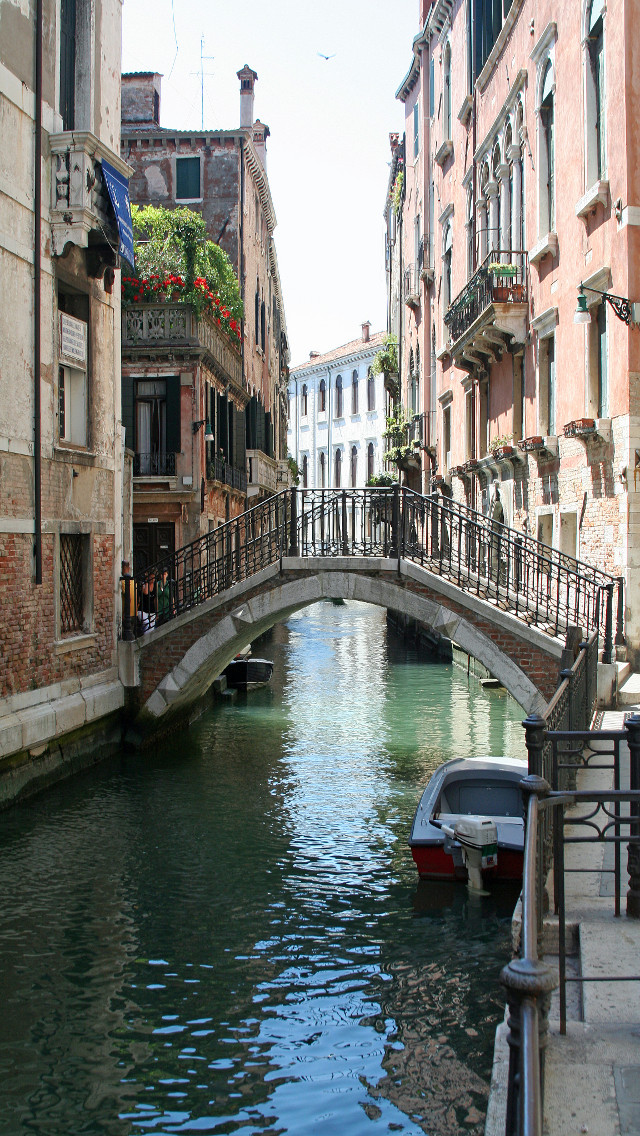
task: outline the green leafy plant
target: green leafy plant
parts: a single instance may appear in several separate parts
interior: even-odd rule
[[[408,445],[398,445],[390,448],[383,456],[383,460],[398,465],[407,460],[412,456],[412,447]]]
[[[398,215],[402,206],[404,179],[404,173],[402,169],[397,173],[391,192],[391,203],[395,213]]]
[[[500,435],[493,438],[489,443],[488,449],[493,453],[497,450],[505,446],[510,445],[514,437],[513,433],[506,435]]]
[[[300,481],[300,476],[301,476],[299,467],[294,458],[289,454],[287,458],[287,463],[290,471],[292,483],[293,485],[298,486]]]
[[[373,475],[366,483],[367,487],[389,488],[398,483],[391,473],[383,473],[378,475]]]
[[[389,333],[385,338],[383,347],[374,357],[371,370],[373,374],[388,373],[398,374],[398,343],[397,336]]]
[[[154,206],[132,207],[134,243],[138,276],[122,278],[122,299],[124,303],[152,302],[170,296],[192,303],[198,317],[206,312],[232,337],[241,338],[240,323],[243,317],[243,306],[238,281],[228,256],[221,247],[208,239],[205,222],[201,215],[187,208],[166,209]]]

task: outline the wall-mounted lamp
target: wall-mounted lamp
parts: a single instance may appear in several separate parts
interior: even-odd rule
[[[194,435],[205,425],[205,441],[210,442],[214,440],[214,437],[210,423],[204,419],[192,422],[192,430]]]
[[[608,303],[618,318],[628,325],[640,323],[640,303],[631,303],[628,299],[596,289],[581,283],[578,293],[577,307],[574,316],[574,323],[581,324],[587,324],[591,322],[591,314],[588,307],[585,290],[600,296]]]

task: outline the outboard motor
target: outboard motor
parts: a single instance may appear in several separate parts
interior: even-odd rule
[[[468,885],[470,890],[479,893],[483,892],[482,882],[482,872],[497,866],[497,826],[490,817],[475,815],[459,816],[453,827],[440,823],[440,827],[445,834],[454,840],[460,848],[463,861],[468,873]]]

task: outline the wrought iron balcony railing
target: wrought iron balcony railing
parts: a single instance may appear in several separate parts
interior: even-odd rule
[[[138,453],[134,454],[133,473],[134,477],[145,476],[175,476],[176,470],[176,455],[173,451],[164,453]]]
[[[455,298],[445,314],[444,321],[448,328],[451,340],[454,344],[465,335],[478,318],[494,304],[503,303],[521,304],[528,302],[527,275],[527,253],[521,250],[496,250],[489,253],[482,264]]]
[[[247,488],[247,477],[246,472],[233,466],[223,458],[219,457],[215,457],[207,462],[207,479],[217,481],[230,486],[232,488],[245,492]]]
[[[415,263],[405,267],[403,278],[403,298],[405,303],[415,306],[419,305],[420,297],[420,281],[418,267]]]

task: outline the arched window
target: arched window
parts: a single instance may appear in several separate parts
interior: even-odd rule
[[[442,257],[443,269],[443,311],[446,313],[451,304],[452,298],[452,226],[449,221],[446,225],[443,238],[443,253]]]
[[[374,474],[374,446],[373,442],[370,442],[367,447],[367,481],[370,481]]]
[[[320,451],[319,457],[320,475],[320,487],[325,489],[326,485],[326,454],[324,451]]]
[[[375,408],[375,381],[371,367],[368,368],[367,383],[367,410],[372,412]]]
[[[337,489],[341,487],[341,474],[342,452],[340,448],[336,448],[334,460],[334,485]]]
[[[586,189],[590,188],[598,181],[606,178],[605,123],[604,25],[604,0],[591,0],[587,13],[585,42],[586,56],[585,64],[586,152]]]
[[[352,414],[354,415],[358,414],[358,397],[359,393],[358,382],[358,371],[354,369],[352,376]]]
[[[540,199],[540,234],[543,235],[554,230],[555,226],[555,128],[554,99],[555,83],[552,63],[548,59],[544,72],[541,86],[540,119],[539,189]]]
[[[471,185],[467,191],[465,228],[466,238],[467,268],[467,278],[471,277],[475,269],[474,262],[474,237],[473,214],[473,190]]]
[[[319,411],[322,412],[326,411],[326,383],[324,379],[321,379],[319,386]]]
[[[306,453],[303,457],[302,468],[302,476],[303,488],[308,488],[308,456]]]
[[[451,48],[448,42],[445,48],[443,68],[443,108],[444,112],[443,117],[443,130],[444,140],[451,140],[452,119],[451,106],[452,106],[451,83]]]
[[[301,416],[306,417],[308,413],[308,389],[306,384],[303,384],[301,392]]]
[[[354,445],[351,450],[351,460],[350,464],[351,482],[351,487],[355,489],[357,482],[357,447]]]
[[[340,419],[343,415],[343,389],[342,376],[338,375],[336,379],[335,386],[336,397],[335,404],[335,417]]]

